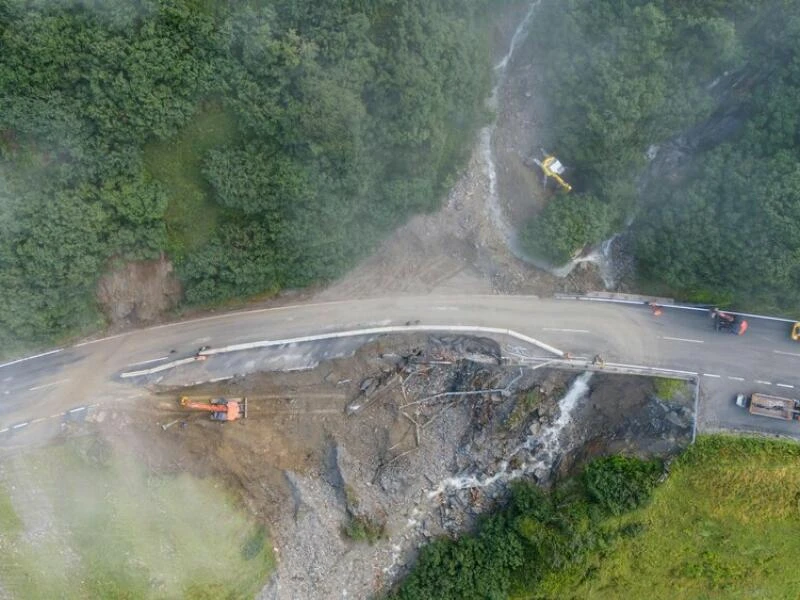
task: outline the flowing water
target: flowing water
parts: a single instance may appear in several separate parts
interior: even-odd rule
[[[509,222],[500,202],[497,184],[497,172],[494,151],[494,139],[497,117],[494,122],[480,131],[479,147],[489,185],[489,193],[486,205],[487,212],[494,226],[502,236],[511,252],[519,259],[561,278],[566,277],[580,263],[589,262],[597,265],[606,288],[611,288],[616,284],[610,249],[617,235],[605,241],[587,253],[572,260],[565,265],[553,266],[540,258],[526,252],[521,246],[516,230]],[[505,83],[509,65],[516,51],[526,38],[537,8],[541,0],[536,0],[531,3],[527,12],[512,36],[507,53],[503,57],[494,67],[495,77],[495,84],[488,102],[489,108],[497,113],[500,91]]]
[[[559,402],[559,416],[553,423],[533,435],[528,436],[526,440],[511,452],[505,461],[499,465],[499,469],[494,475],[483,477],[472,475],[451,477],[444,480],[433,490],[427,494],[430,499],[444,492],[473,488],[484,488],[499,482],[504,483],[533,473],[539,480],[547,479],[556,461],[569,447],[562,438],[564,431],[572,421],[572,414],[579,401],[586,396],[589,389],[588,384],[593,372],[585,372],[575,379],[567,393]],[[516,469],[509,470],[509,460],[518,455],[528,455]]]

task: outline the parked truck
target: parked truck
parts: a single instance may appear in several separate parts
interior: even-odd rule
[[[750,414],[785,420],[800,420],[800,400],[785,398],[763,394],[755,393],[748,398],[745,394],[738,394],[736,400],[736,404],[743,408],[749,408]]]

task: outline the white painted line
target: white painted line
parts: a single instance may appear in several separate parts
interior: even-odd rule
[[[755,383],[765,385],[772,385],[772,383],[768,381],[760,380],[755,380]]]
[[[574,333],[581,333],[588,334],[592,332],[588,330],[579,329],[557,328],[543,328],[543,331],[559,332]]]
[[[705,342],[702,340],[691,339],[679,338],[663,336],[661,339],[672,341],[686,342],[691,343],[699,343],[701,344]]]
[[[9,431],[9,429],[7,426],[6,428],[0,429],[0,433],[5,433]]]
[[[736,381],[744,381],[744,378],[740,377],[729,376],[728,379]]]
[[[460,307],[450,306],[436,306],[431,308],[433,309],[431,310],[446,311],[458,311]]]
[[[775,386],[784,388],[793,389],[794,387],[794,385],[792,385],[779,383]]]
[[[86,410],[87,407],[85,406],[81,406],[83,407],[79,407],[71,409],[68,411],[66,412],[70,413],[74,413]]]
[[[125,366],[130,367],[142,365],[149,364],[166,360],[170,358],[169,356],[165,356],[163,357],[132,363]]]
[[[48,417],[49,419],[56,418],[64,416],[65,413],[57,413],[52,415],[51,415]]]
[[[59,384],[69,382],[70,380],[69,378],[50,383],[32,387],[27,389],[30,391],[34,391],[43,389],[59,385]]]
[[[29,422],[32,424],[33,424],[45,421],[45,418],[38,418],[31,421]]]
[[[447,332],[490,333],[506,335],[536,346],[547,352],[563,357],[565,352],[531,337],[509,329],[479,326],[447,325],[412,325],[410,326],[397,326],[377,327],[344,331],[276,340],[265,340],[238,344],[217,348],[213,348],[199,352],[197,356],[167,363],[148,369],[127,372],[119,374],[121,378],[127,378],[153,374],[214,355],[240,351],[326,340],[356,337],[364,337],[392,333],[423,332],[442,331]]]
[[[207,381],[211,382],[217,382],[229,380],[233,378],[232,374],[229,376],[225,376],[214,378]]]
[[[115,339],[128,335],[134,332],[127,332],[103,338],[96,339],[83,342],[74,345],[74,347],[81,347],[101,342],[109,341]]]
[[[13,426],[12,427],[11,429],[14,430],[19,429],[25,427],[29,425],[29,422],[23,422],[25,423],[20,423]]]
[[[120,374],[120,378],[128,378],[152,374],[179,366],[192,363],[198,361],[198,356],[192,356],[192,357],[181,359],[167,363],[165,363],[149,369],[145,369],[127,372]]]
[[[717,374],[715,374],[703,373],[703,376],[711,378],[721,378],[721,376]]]
[[[776,350],[772,351],[777,354],[790,356],[799,357],[800,357],[800,354],[796,353],[787,352]]]
[[[63,351],[63,348],[59,348],[54,350],[31,356],[15,360],[2,364],[0,364],[0,368],[6,367],[26,361],[32,360],[38,358],[58,353]]]

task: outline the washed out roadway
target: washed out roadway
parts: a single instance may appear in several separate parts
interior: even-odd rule
[[[135,381],[120,380],[119,373],[190,356],[202,345],[218,347],[254,341],[290,338],[345,330],[403,324],[413,320],[430,326],[467,325],[511,329],[577,356],[601,355],[605,361],[699,373],[703,391],[699,423],[699,430],[740,429],[799,436],[800,424],[755,417],[732,404],[736,392],[760,392],[791,396],[800,393],[800,344],[789,340],[787,323],[750,318],[749,332],[742,337],[714,331],[706,312],[666,308],[661,316],[654,316],[646,306],[538,298],[525,296],[460,296],[393,297],[298,305],[223,314],[148,328],[84,343],[32,359],[0,365],[0,431],[15,424],[57,415],[72,407],[111,402],[133,402],[144,393]],[[221,357],[209,357],[210,361],[222,361]]]

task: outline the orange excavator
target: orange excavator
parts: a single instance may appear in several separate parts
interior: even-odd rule
[[[207,402],[198,401],[186,396],[182,396],[180,402],[181,406],[190,409],[211,412],[211,420],[222,421],[233,421],[247,417],[247,397],[230,399],[222,398],[214,398]]]

